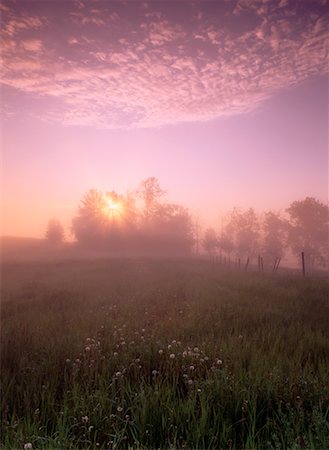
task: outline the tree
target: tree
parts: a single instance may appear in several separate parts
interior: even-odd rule
[[[233,240],[234,247],[238,256],[252,258],[256,253],[258,248],[259,234],[259,223],[258,218],[254,210],[251,208],[245,211],[235,208],[231,213],[229,221],[224,230],[225,235],[229,237],[232,242]]]
[[[230,235],[230,233],[226,231],[224,231],[221,236],[219,240],[219,246],[222,251],[229,257],[234,250],[234,243],[232,235]]]
[[[78,209],[77,216],[73,218],[72,225],[72,231],[76,238],[80,243],[91,244],[101,243],[105,238],[108,219],[105,213],[107,209],[106,201],[104,195],[99,190],[91,189],[85,194],[80,203]]]
[[[64,239],[64,229],[60,221],[56,219],[50,219],[47,226],[46,234],[46,238],[47,240],[50,244],[55,245],[62,243]]]
[[[154,213],[152,221],[153,233],[158,242],[157,247],[163,252],[174,255],[190,254],[194,243],[193,228],[193,224],[192,219],[187,209],[180,205],[175,204],[165,203],[158,206]]]
[[[285,234],[286,226],[285,222],[280,216],[280,215],[272,211],[267,211],[265,215],[263,223],[263,239],[262,246],[265,257],[271,261],[271,263],[275,261],[277,257],[278,258],[282,258],[284,255]]]
[[[294,254],[299,258],[301,252],[304,251],[306,263],[311,270],[317,265],[324,267],[328,265],[328,253],[329,243],[328,239],[329,233],[329,207],[312,197],[308,197],[303,200],[293,202],[286,211],[289,215],[289,223],[288,227],[289,243]]]
[[[209,256],[214,256],[215,253],[218,246],[219,242],[218,238],[214,229],[210,228],[209,228],[205,230],[204,238],[202,242],[204,249],[208,252]]]
[[[142,199],[144,204],[144,218],[147,223],[155,212],[159,204],[159,198],[163,196],[165,192],[160,186],[158,179],[154,177],[150,177],[143,180],[140,184],[136,192],[137,192],[138,197]]]

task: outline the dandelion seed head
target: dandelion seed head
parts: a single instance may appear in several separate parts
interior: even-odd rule
[[[24,445],[24,450],[32,449],[33,447],[32,448],[32,443],[27,443],[25,444]]]
[[[170,354],[169,358],[170,356],[170,359],[174,359],[175,358],[175,354],[171,353],[173,354]]]

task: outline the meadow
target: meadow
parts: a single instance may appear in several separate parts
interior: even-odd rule
[[[4,263],[2,268],[1,355],[1,449],[9,449],[152,449],[329,449],[329,318],[328,279],[303,277],[288,273],[266,274],[231,271],[204,261],[121,259]]]

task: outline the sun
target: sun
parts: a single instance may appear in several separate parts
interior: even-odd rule
[[[112,219],[116,218],[120,218],[121,214],[122,214],[123,208],[122,203],[118,201],[114,201],[111,199],[106,199],[106,209],[108,214]]]

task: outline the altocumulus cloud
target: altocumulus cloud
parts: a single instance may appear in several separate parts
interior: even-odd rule
[[[80,1],[58,2],[2,2],[2,89],[5,106],[3,111],[10,111],[10,117],[16,113],[30,114],[46,121],[71,125],[89,125],[102,128],[154,127],[182,122],[211,120],[218,117],[248,112],[280,90],[300,83],[313,76],[326,74],[328,67],[328,20],[326,0],[298,2],[287,0],[247,0],[212,2],[107,2],[94,0],[87,2]]]

